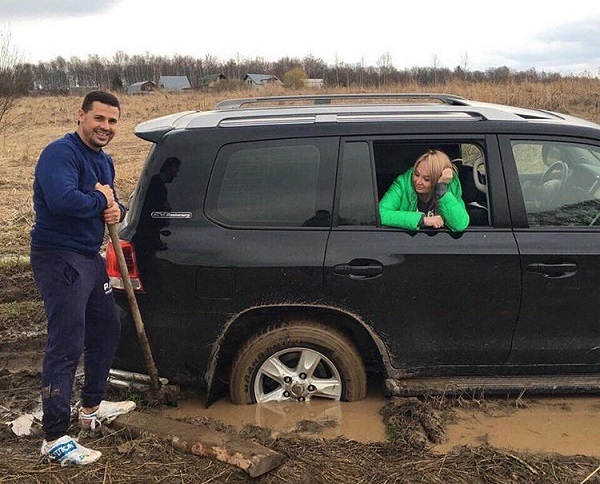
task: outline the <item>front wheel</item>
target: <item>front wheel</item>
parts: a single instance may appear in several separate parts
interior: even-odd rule
[[[309,321],[293,321],[271,327],[249,339],[236,355],[231,371],[230,382],[230,396],[233,403],[240,404],[293,401],[306,401],[316,398],[350,401],[365,398],[367,383],[365,367],[359,352],[351,341],[339,330]]]

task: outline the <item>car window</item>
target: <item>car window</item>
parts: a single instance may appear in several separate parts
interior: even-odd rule
[[[487,226],[491,224],[491,218],[492,214],[488,197],[488,176],[486,168],[486,158],[483,146],[473,143],[460,143],[460,158],[453,160],[457,169],[462,191],[462,197],[470,217],[470,226]]]
[[[511,143],[523,196],[529,226],[600,226],[600,148],[596,146],[573,143],[520,140],[513,140]]]
[[[455,166],[462,190],[462,197],[469,214],[470,226],[485,226],[490,225],[491,217],[487,191],[487,175],[485,165],[486,161],[485,148],[482,144],[473,142],[459,140],[455,141],[410,142],[404,141],[376,140],[372,142],[375,162],[378,200],[380,200],[398,176],[413,166],[418,157],[430,149],[438,149],[445,152],[450,158]]]
[[[218,155],[214,171],[209,184],[206,209],[211,218],[226,225],[243,226],[329,227],[331,222],[332,191],[335,169],[335,144],[333,140],[284,140],[233,144],[224,147]]]
[[[349,142],[344,144],[340,174],[339,225],[350,225],[375,226],[377,221],[376,212],[376,206],[373,187],[372,167],[369,144],[365,142]]]

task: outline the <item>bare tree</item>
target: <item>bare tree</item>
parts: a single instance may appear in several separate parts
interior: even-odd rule
[[[392,58],[391,54],[388,50],[378,57],[377,61],[377,65],[379,69],[380,77],[382,78],[382,82],[380,82],[380,85],[386,86],[388,82],[388,79],[393,69]]]
[[[364,56],[361,56],[360,62],[356,67],[358,71],[359,75],[358,78],[358,83],[360,87],[361,88],[362,88],[364,84],[365,64]]]
[[[16,73],[17,67],[20,62],[20,57],[17,51],[12,45],[10,31],[6,28],[0,32],[0,132],[4,129],[5,125],[4,117],[13,105],[19,93],[18,79]]]
[[[469,55],[467,51],[465,51],[461,56],[461,66],[465,73],[468,71],[470,62],[470,58]]]
[[[435,87],[437,84],[437,73],[439,65],[439,59],[438,55],[434,53],[432,57],[432,63],[433,79],[433,83]]]

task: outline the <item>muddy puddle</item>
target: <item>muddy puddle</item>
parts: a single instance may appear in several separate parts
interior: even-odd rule
[[[511,400],[488,400],[479,408],[453,408],[454,418],[446,426],[446,442],[432,447],[433,452],[445,453],[457,446],[468,446],[475,447],[485,444],[501,449],[538,453],[557,453],[563,455],[584,455],[600,458],[600,397],[586,396],[538,396],[527,399]],[[207,408],[199,397],[187,397],[176,407],[164,410],[164,415],[173,418],[211,418],[240,429],[246,424],[257,425],[270,429],[275,433],[294,433],[328,439],[340,436],[361,442],[385,441],[385,428],[379,411],[387,401],[380,392],[370,391],[366,399],[359,402],[332,402],[323,400],[301,403],[273,403],[258,405],[240,406],[232,405],[226,397]]]
[[[219,400],[206,409],[201,398],[187,398],[179,402],[178,407],[164,410],[163,415],[173,418],[208,417],[240,429],[247,424],[269,428],[275,433],[299,433],[305,436],[313,436],[321,438],[333,438],[341,436],[360,442],[385,441],[385,427],[378,412],[385,403],[383,397],[371,394],[367,398],[358,402],[339,402],[323,400],[315,400],[308,402],[273,403],[252,405],[234,405],[226,398]]]
[[[456,422],[447,426],[446,430],[447,442],[432,449],[438,452],[446,452],[455,446],[467,445],[476,446],[486,443],[496,448],[537,453],[557,453],[563,455],[583,455],[600,458],[600,397],[580,396],[548,396],[531,398],[520,401],[518,405],[509,405],[502,403],[487,405],[485,410],[456,409]]]

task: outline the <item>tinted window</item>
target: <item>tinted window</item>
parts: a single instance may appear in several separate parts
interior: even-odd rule
[[[600,225],[600,148],[595,146],[572,143],[533,141],[512,141],[512,148],[530,226],[587,226]]]
[[[225,146],[218,155],[215,170],[209,185],[207,204],[208,215],[218,221],[228,225],[243,226],[287,226],[291,227],[312,226],[329,226],[332,200],[332,187],[335,170],[334,140],[284,140],[269,142],[243,143]]]
[[[376,208],[373,183],[372,168],[369,146],[368,142],[350,142],[345,144],[342,158],[340,182],[339,225],[376,225]]]

